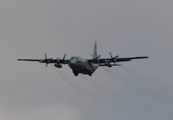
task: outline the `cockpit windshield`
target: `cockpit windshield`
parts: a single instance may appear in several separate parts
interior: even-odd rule
[[[74,58],[75,57],[71,57],[70,60],[73,60]]]
[[[79,58],[75,56],[74,56],[70,58],[70,61],[79,61]]]

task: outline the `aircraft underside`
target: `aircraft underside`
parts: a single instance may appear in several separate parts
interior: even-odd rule
[[[72,70],[75,76],[78,76],[79,73],[85,74],[91,76],[92,76],[92,75],[97,68],[95,67],[91,64],[92,65],[81,63],[76,63],[72,64],[69,64],[69,66]]]
[[[91,76],[92,76],[93,72],[94,71],[87,70],[83,71],[78,69],[72,69],[73,72],[75,76],[78,76],[79,73],[85,74]]]

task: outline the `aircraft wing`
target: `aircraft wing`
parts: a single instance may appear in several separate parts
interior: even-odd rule
[[[143,56],[141,57],[133,57],[119,58],[102,58],[97,60],[93,59],[89,59],[88,62],[91,63],[103,63],[110,62],[108,63],[121,62],[125,62],[130,61],[136,59],[141,59],[150,58],[147,56]]]
[[[19,61],[36,61],[34,62],[39,61],[37,62],[42,61],[45,59],[16,59]]]
[[[49,63],[57,63],[57,60],[53,59],[16,59],[19,61],[31,61],[36,62],[45,63],[49,61]]]
[[[150,58],[146,56],[141,56],[143,57],[132,57],[122,58],[118,58],[117,57],[116,62],[123,62],[130,61],[136,59],[141,59]]]
[[[42,63],[46,63],[46,65],[47,67],[47,64],[52,63],[64,64],[68,64],[69,62],[69,60],[64,58],[66,57],[66,55],[65,53],[63,59],[58,59],[60,58],[55,59],[51,58],[47,58],[47,54],[45,52],[44,57],[45,55],[45,59],[18,59],[16,60],[23,61],[30,61]]]
[[[58,65],[60,69],[62,65],[60,64],[68,64],[69,62],[69,60],[68,59],[64,60],[66,59],[56,59],[48,58],[50,59],[45,58],[47,59],[18,59],[16,60],[23,61],[33,61],[34,62],[45,63],[47,68],[48,64],[53,63]]]
[[[60,59],[55,59],[49,58],[51,59],[16,59],[19,61],[30,61],[44,63],[57,63],[66,64],[70,61],[67,59],[66,60]]]

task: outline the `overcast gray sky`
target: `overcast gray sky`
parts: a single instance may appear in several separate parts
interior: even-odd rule
[[[71,120],[165,120],[172,120],[173,116],[173,63],[172,65],[173,57],[173,13],[173,0],[147,0],[143,1],[139,0],[89,0],[85,1],[77,0],[14,0],[0,0],[0,7],[0,66],[0,119],[5,120]],[[20,62],[15,59],[20,58],[44,58],[44,53],[48,53],[48,57],[62,57],[65,52],[68,59],[75,54],[84,58],[90,58],[92,53],[95,40],[98,44],[98,53],[105,57],[109,57],[109,52],[115,55],[122,57],[141,56],[146,55],[151,58],[143,60],[136,60],[126,63],[122,63],[122,67],[104,68],[100,68],[94,73],[92,77],[80,74],[79,77],[75,77],[69,68],[65,66],[61,69],[57,69],[50,65],[46,68],[44,64],[28,62]]]

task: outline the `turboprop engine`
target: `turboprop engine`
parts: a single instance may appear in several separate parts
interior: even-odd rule
[[[112,65],[108,62],[107,62],[104,64],[108,67],[112,67]]]
[[[115,65],[116,61],[116,60],[119,56],[118,55],[114,57],[112,55],[110,51],[109,55],[110,54],[111,59],[105,62],[105,65],[108,67],[117,66],[121,66],[117,64],[116,63]],[[111,64],[110,61],[114,63],[114,64]]]
[[[58,63],[55,63],[54,66],[58,68],[62,68],[62,65]]]

